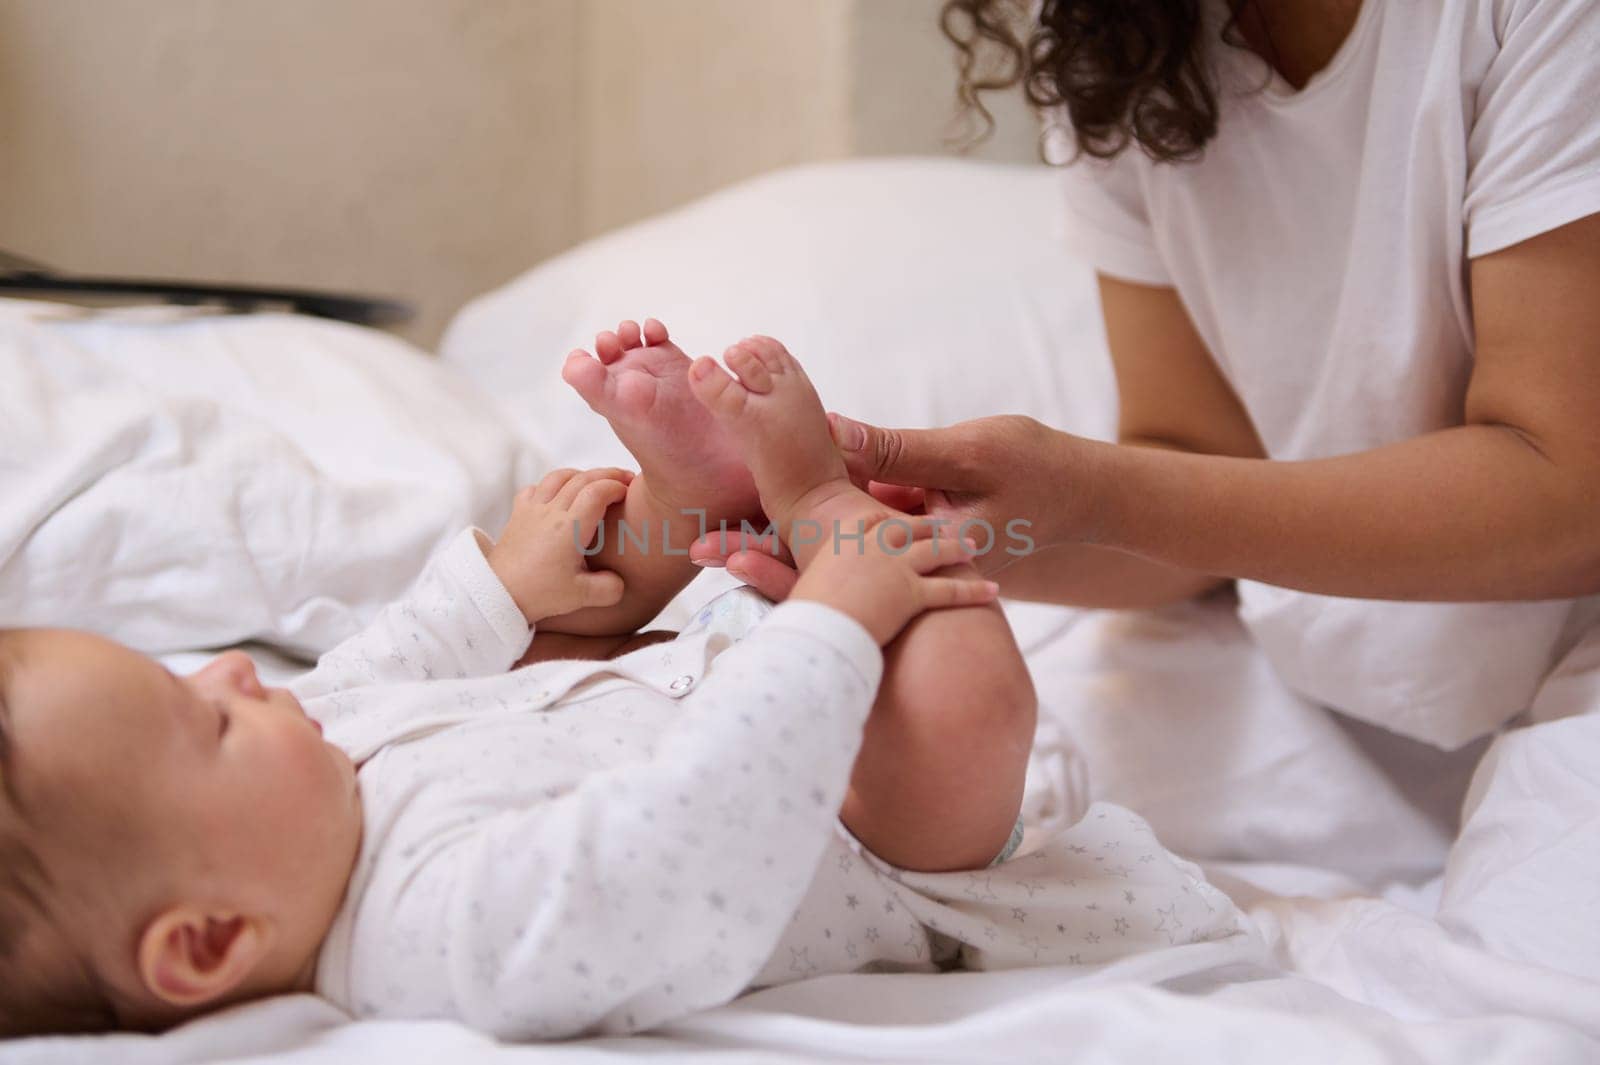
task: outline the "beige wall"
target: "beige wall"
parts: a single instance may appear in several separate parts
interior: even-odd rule
[[[663,3],[659,0],[591,0],[585,8],[582,119],[584,189],[581,200],[582,227],[589,235],[691,199],[707,190],[783,165],[850,154],[848,23],[854,4],[848,0],[755,0],[695,0]]]
[[[937,0],[189,0],[0,0],[0,246],[73,270],[350,288],[406,296],[423,310],[406,334],[430,344],[462,301],[586,237],[779,165],[859,154],[941,152],[953,98],[952,58],[936,27]],[[1031,159],[1033,127],[1016,108],[984,155]]]
[[[956,112],[955,52],[939,30],[938,15],[943,0],[858,0],[850,24],[852,154],[911,154],[948,153],[951,135],[961,131]],[[975,157],[1008,162],[1038,162],[1038,124],[1025,106],[1019,90],[998,98],[991,94],[986,103],[998,123],[992,137],[969,153]]]

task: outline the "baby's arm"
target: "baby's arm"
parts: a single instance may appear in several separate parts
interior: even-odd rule
[[[366,628],[322,656],[315,669],[291,685],[298,698],[306,699],[364,685],[489,675],[506,671],[526,651],[534,623],[545,616],[566,612],[585,603],[615,602],[623,593],[617,575],[589,573],[578,546],[591,536],[605,509],[622,496],[631,475],[621,470],[602,469],[580,473],[562,469],[518,494],[510,521],[496,543],[476,529],[466,530],[432,559],[405,596],[383,609]]]
[[[485,558],[487,536],[477,529],[466,529],[438,552],[404,596],[382,609],[364,629],[321,656],[315,668],[290,686],[302,701],[365,685],[488,675],[505,671],[526,649],[531,632],[525,618],[496,579]]]

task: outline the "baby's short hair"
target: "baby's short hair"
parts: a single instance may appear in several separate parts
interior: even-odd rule
[[[117,1027],[116,1011],[87,966],[81,962],[51,901],[59,893],[35,842],[26,806],[16,788],[16,752],[8,699],[11,678],[18,660],[18,632],[0,628],[0,1037],[109,1030]]]

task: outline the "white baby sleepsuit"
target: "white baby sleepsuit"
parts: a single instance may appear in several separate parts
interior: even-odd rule
[[[309,712],[358,764],[365,833],[347,896],[318,960],[317,991],[358,1016],[451,1017],[509,1039],[639,1030],[729,1000],[750,987],[858,968],[1090,963],[1159,946],[1246,935],[1232,903],[1156,844],[1139,818],[1117,807],[1095,806],[1076,827],[994,869],[921,875],[892,869],[853,843],[836,819],[883,666],[880,649],[857,622],[817,603],[791,602],[772,608],[748,592],[729,593],[677,638],[607,661],[554,661],[505,672],[526,651],[531,631],[468,530],[435,557],[410,592],[293,686]]]

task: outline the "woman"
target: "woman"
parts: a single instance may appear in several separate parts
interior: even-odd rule
[[[1308,697],[1390,729],[1454,748],[1516,719],[1549,722],[1502,737],[1477,775],[1463,839],[1516,838],[1515,856],[1452,858],[1442,911],[1504,953],[1600,976],[1600,925],[1593,902],[1563,915],[1541,886],[1595,863],[1600,846],[1600,632],[1589,627],[1600,579],[1600,110],[1600,6],[1585,0],[1236,0],[1225,9],[1199,0],[1043,0],[1031,29],[1017,32],[1018,2],[949,0],[944,25],[962,54],[963,96],[1016,85],[1069,126],[1078,157],[1063,170],[1076,247],[1094,263],[1121,400],[1118,443],[1091,442],[1020,417],[991,417],[936,430],[904,431],[836,420],[835,438],[858,474],[923,496],[928,512],[1002,528],[1020,516],[1041,550],[1019,560],[997,548],[986,561],[1007,596],[1086,606],[1133,607],[1179,602],[1237,580],[1243,618],[1282,677]],[[1505,789],[1552,772],[1581,782],[1563,825],[1518,825]],[[732,553],[729,568],[774,593],[792,579],[760,552]],[[1524,917],[1490,928],[1478,918],[1511,910]]]

